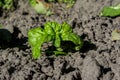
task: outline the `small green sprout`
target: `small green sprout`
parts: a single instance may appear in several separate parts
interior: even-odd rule
[[[65,22],[62,24],[60,24],[56,22],[47,22],[44,26],[44,28],[39,28],[41,27],[34,28],[28,31],[28,41],[31,46],[32,50],[32,56],[34,59],[38,59],[41,55],[41,47],[44,42],[48,42],[52,41],[54,46],[56,47],[57,51],[52,51],[56,54],[54,55],[65,54],[66,54],[61,47],[61,42],[64,41],[70,41],[74,43],[76,45],[74,49],[76,50],[80,50],[83,45],[83,41],[82,40],[77,34],[73,33],[72,29],[69,24]]]
[[[105,7],[103,7],[102,12],[101,10],[100,16],[103,16],[108,17],[106,16],[111,17],[113,17],[120,16],[120,4],[119,4],[115,6]]]

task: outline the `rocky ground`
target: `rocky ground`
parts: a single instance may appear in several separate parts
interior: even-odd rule
[[[55,12],[55,14],[50,16],[41,15],[37,14],[36,13],[31,7],[28,2],[28,0],[18,0],[16,10],[8,12],[3,12],[0,17],[0,22],[4,27],[0,32],[2,31],[7,33],[7,35],[0,37],[1,41],[5,36],[8,39],[8,42],[3,40],[3,43],[1,43],[0,54],[0,80],[120,80],[120,41],[112,41],[111,38],[111,32],[115,29],[120,29],[120,17],[113,18],[107,17],[98,17],[99,13],[104,6],[116,5],[116,4],[120,3],[120,0],[77,0],[77,1],[73,7],[73,8],[68,9],[64,8],[66,6],[62,4],[60,5],[56,3],[55,2],[53,9]],[[45,55],[42,55],[40,59],[36,60],[33,60],[31,56],[31,49],[27,41],[27,34],[28,30],[34,27],[41,26],[46,22],[49,21],[56,21],[60,23],[61,23],[65,21],[69,23],[72,27],[75,33],[76,33],[82,37],[85,42],[84,46],[81,51],[77,52],[71,52],[67,54],[69,55],[63,56],[57,56],[57,57],[53,55],[49,56]],[[46,42],[43,46],[43,48],[49,45]],[[12,37],[11,41],[9,41],[9,37]],[[8,46],[3,46],[1,45],[5,44]],[[93,44],[89,44],[89,42],[91,43]]]

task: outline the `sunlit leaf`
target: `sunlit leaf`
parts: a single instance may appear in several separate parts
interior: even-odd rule
[[[119,4],[115,6],[105,7],[103,7],[102,12],[101,10],[100,16],[104,16],[113,17],[120,16],[120,4]]]

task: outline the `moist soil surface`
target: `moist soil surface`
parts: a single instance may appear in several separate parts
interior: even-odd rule
[[[101,10],[104,6],[108,6],[115,5],[119,3],[120,3],[120,0],[77,0],[75,4],[72,8],[66,8],[64,4],[53,3],[53,8],[54,14],[50,16],[41,15],[36,13],[31,7],[29,4],[28,0],[18,0],[16,8],[14,11],[6,11],[2,13],[1,14],[0,18],[0,22],[3,26],[3,27],[0,31],[0,35],[2,32],[2,36],[0,36],[0,42],[1,40],[0,47],[1,45],[0,52],[0,80],[120,80],[120,41],[112,41],[111,38],[111,34],[114,29],[120,29],[120,17],[111,18],[109,17],[99,17],[99,14]],[[30,46],[28,42],[27,32],[32,28],[39,26],[43,26],[47,21],[55,21],[61,23],[65,21],[69,23],[71,26],[74,32],[80,36],[81,36],[84,41],[84,45],[81,51],[69,52],[68,55],[64,56],[46,55],[44,52],[41,57],[37,60],[32,59],[32,55]],[[42,49],[47,49],[50,43],[47,43],[43,44]]]

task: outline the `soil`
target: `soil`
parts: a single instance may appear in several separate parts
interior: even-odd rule
[[[120,17],[111,18],[109,17],[100,17],[98,16],[102,8],[102,7],[107,6],[115,5],[119,3],[120,3],[120,0],[78,0],[72,8],[66,9],[64,4],[60,4],[54,3],[53,10],[55,12],[54,15],[48,16],[38,14],[33,10],[29,4],[28,0],[18,0],[16,8],[14,11],[3,12],[3,15],[2,13],[0,19],[0,23],[4,26],[2,30],[0,30],[0,35],[2,32],[2,36],[0,36],[1,43],[0,54],[0,80],[120,80],[120,41],[112,41],[111,38],[111,32],[115,29],[120,29]],[[53,56],[55,55],[48,56],[44,54],[37,60],[32,59],[30,46],[28,43],[27,38],[28,40],[27,34],[28,30],[34,27],[40,26],[44,25],[47,21],[56,21],[60,23],[61,23],[65,21],[69,23],[72,27],[75,33],[76,33],[82,37],[85,42],[85,43],[81,51],[71,52],[67,53],[69,54],[65,56]],[[43,48],[49,45],[48,43],[43,44]]]

